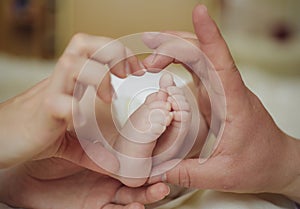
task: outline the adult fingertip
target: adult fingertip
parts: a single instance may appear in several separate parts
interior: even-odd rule
[[[194,8],[194,12],[203,13],[201,14],[206,13],[207,13],[208,9],[207,8],[204,4],[199,4]]]
[[[152,31],[148,32],[144,32],[142,35],[142,40],[154,39],[155,38],[162,33],[158,32],[154,32],[156,31],[152,32],[154,31],[150,32]]]
[[[163,196],[164,194],[164,197],[170,194],[170,187],[167,185],[163,183],[158,183],[159,185],[159,191]]]
[[[193,23],[196,24],[200,22],[201,20],[201,16],[203,16],[206,12],[207,14],[207,7],[204,5],[202,4],[200,4],[196,6],[195,7],[193,10],[192,15]]]
[[[155,48],[160,44],[154,39],[158,38],[161,33],[159,32],[144,32],[142,35],[142,40],[144,43],[145,44],[150,48],[153,49]]]
[[[163,199],[168,195],[170,194],[170,190],[169,186],[165,185],[167,184],[162,183],[158,183],[156,184],[151,187],[149,193],[150,191],[150,197],[151,195],[152,202],[158,201]]]
[[[197,36],[200,43],[208,44],[215,41],[220,36],[219,31],[213,19],[209,16],[207,8],[205,5],[199,5],[194,8],[193,13],[193,21],[195,32]]]

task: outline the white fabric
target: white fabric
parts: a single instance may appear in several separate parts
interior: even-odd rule
[[[278,195],[262,194],[260,195],[240,194],[225,193],[212,191],[198,191],[189,196],[180,198],[172,201],[166,204],[156,208],[157,209],[203,209],[295,209],[296,207],[294,203],[286,198],[282,196]]]

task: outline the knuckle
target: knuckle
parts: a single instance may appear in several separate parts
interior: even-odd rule
[[[72,37],[71,42],[72,43],[77,44],[77,45],[79,44],[80,45],[84,43],[88,35],[84,33],[77,33]]]
[[[125,46],[118,40],[114,40],[111,45],[113,51],[115,51],[123,54],[124,55],[126,51],[125,48]]]
[[[114,65],[121,61],[125,58],[126,52],[125,46],[118,40],[114,40],[110,45],[109,43],[107,50],[110,57],[112,63],[109,63]]]
[[[65,54],[65,55],[61,57],[58,63],[59,65],[59,70],[62,71],[66,71],[67,73],[71,73],[69,72],[73,71],[76,59],[76,56],[71,54]]]
[[[95,57],[96,56],[99,57],[101,61],[104,64],[108,64],[110,68],[112,68],[118,63],[124,59],[126,54],[126,50],[124,46],[120,41],[107,38],[101,45],[101,46],[96,53]]]
[[[56,101],[56,99],[54,95],[52,94],[48,94],[50,93],[46,94],[42,101],[41,105],[46,109],[50,111],[50,114],[52,114],[53,107],[54,105],[54,101]]]

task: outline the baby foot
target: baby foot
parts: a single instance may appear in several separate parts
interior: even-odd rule
[[[171,159],[175,157],[178,158],[182,157],[180,151],[183,147],[182,146],[184,142],[190,128],[192,116],[191,111],[190,105],[185,95],[184,91],[180,88],[174,85],[166,87],[168,95],[167,101],[170,102],[173,115],[173,119],[171,123],[166,130],[160,137],[153,152],[153,164],[156,165]]]
[[[152,169],[152,161],[151,157],[157,140],[164,132],[171,123],[173,119],[171,100],[166,91],[168,87],[174,86],[173,77],[169,74],[164,74],[160,80],[160,89],[159,91],[148,96],[145,101],[129,118],[120,132],[113,149],[119,152],[118,157],[120,164],[119,180],[127,186],[136,187],[143,185],[146,181]],[[178,118],[178,113],[176,113],[176,118]],[[175,104],[173,104],[174,108]]]

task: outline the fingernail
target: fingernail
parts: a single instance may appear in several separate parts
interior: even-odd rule
[[[207,8],[204,4],[200,5],[199,8],[201,8],[202,12],[207,12],[208,9]]]
[[[169,195],[171,190],[170,191],[170,187],[164,184],[162,184],[164,185],[159,188],[159,193],[164,195],[164,197],[168,196]]]
[[[170,194],[171,190],[169,186],[167,186],[167,190],[166,195],[167,196]]]

